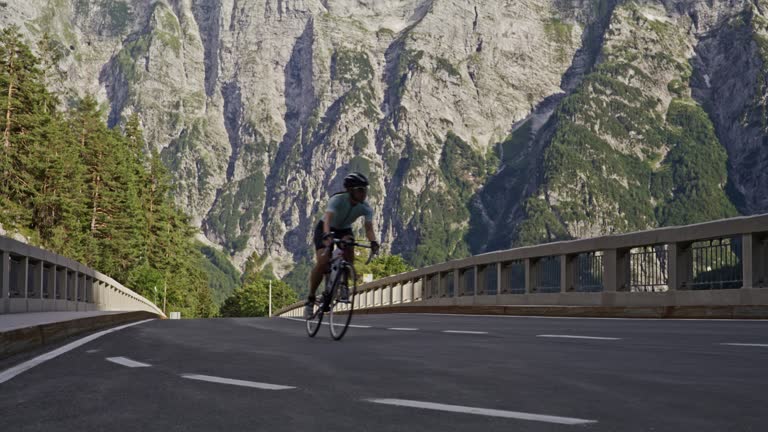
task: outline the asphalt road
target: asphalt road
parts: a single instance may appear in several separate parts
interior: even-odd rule
[[[351,431],[765,431],[768,423],[768,322],[575,319],[409,315],[355,316],[353,327],[342,342],[332,342],[325,325],[316,339],[308,339],[302,322],[284,319],[156,320],[106,334],[28,370],[0,384],[0,425],[3,431],[254,431],[340,430]]]

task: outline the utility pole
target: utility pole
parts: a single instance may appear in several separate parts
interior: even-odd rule
[[[272,317],[272,282],[270,279],[269,284],[269,317]]]
[[[164,280],[164,294],[163,309],[163,313],[166,314],[167,314],[166,306],[167,298],[167,281]]]

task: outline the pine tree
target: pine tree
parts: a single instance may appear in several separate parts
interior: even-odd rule
[[[193,241],[197,231],[190,226],[189,218],[175,206],[171,195],[171,179],[156,150],[147,151],[138,116],[134,115],[128,120],[123,131],[108,128],[96,100],[91,95],[84,98],[66,115],[59,111],[57,97],[46,89],[45,80],[55,79],[56,45],[45,36],[38,46],[44,60],[42,64],[22,41],[17,28],[11,27],[0,32],[0,106],[3,110],[3,135],[0,151],[0,222],[8,229],[23,230],[36,244],[79,261],[109,275],[160,304],[163,299],[156,290],[167,291],[168,310],[181,310],[184,316],[213,316],[215,310],[202,261],[204,257]]]
[[[0,222],[20,228],[27,228],[31,223],[30,214],[22,209],[28,206],[35,189],[34,178],[29,176],[25,165],[29,160],[28,156],[33,152],[33,147],[42,144],[31,140],[29,136],[41,120],[41,116],[50,115],[55,111],[56,100],[46,91],[38,60],[23,42],[18,27],[12,26],[0,31],[0,105],[3,115],[2,127],[3,131],[2,143],[0,150]]]

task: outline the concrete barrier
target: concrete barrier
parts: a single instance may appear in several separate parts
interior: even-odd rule
[[[34,312],[61,311],[144,311],[164,317],[163,312],[149,300],[118,283],[111,278],[82,264],[57,254],[19,242],[8,237],[0,236],[0,314]]]
[[[476,307],[489,313],[508,310],[512,314],[584,314],[588,316],[689,317],[755,318],[767,317],[768,291],[768,215],[756,215],[677,227],[670,227],[619,235],[552,243],[489,253],[443,263],[374,281],[360,286],[354,300],[356,310],[414,312],[426,310],[453,311],[448,313],[466,313]],[[299,316],[304,302],[298,302],[277,312],[278,316]],[[547,306],[551,308],[525,308],[525,306]]]
[[[56,322],[36,325],[4,331],[0,331],[0,360],[20,352],[48,345],[72,336],[104,328],[141,320],[161,317],[157,314],[145,311],[132,311],[106,314]]]

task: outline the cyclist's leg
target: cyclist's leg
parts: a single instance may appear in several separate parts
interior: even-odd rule
[[[322,221],[315,226],[313,242],[316,253],[316,263],[310,274],[309,288],[308,301],[314,301],[317,289],[320,284],[327,269],[331,253],[325,254],[326,249],[322,238],[323,234]]]
[[[314,299],[317,290],[328,267],[331,253],[326,254],[324,249],[316,250],[316,263],[313,269],[312,269],[310,278],[309,295],[310,299]]]
[[[343,256],[346,261],[349,262],[354,268],[354,246],[346,246],[343,252]],[[351,240],[354,238],[352,234],[350,233],[351,234],[347,234],[342,238],[345,240]]]
[[[349,274],[344,271],[343,276],[344,279],[340,281],[341,286],[340,291],[340,299],[345,302],[350,301],[349,294]],[[344,246],[342,253],[344,260],[354,266],[354,246],[350,245],[348,246]],[[349,233],[345,233],[342,237],[343,240],[354,240],[352,235],[350,231]]]

